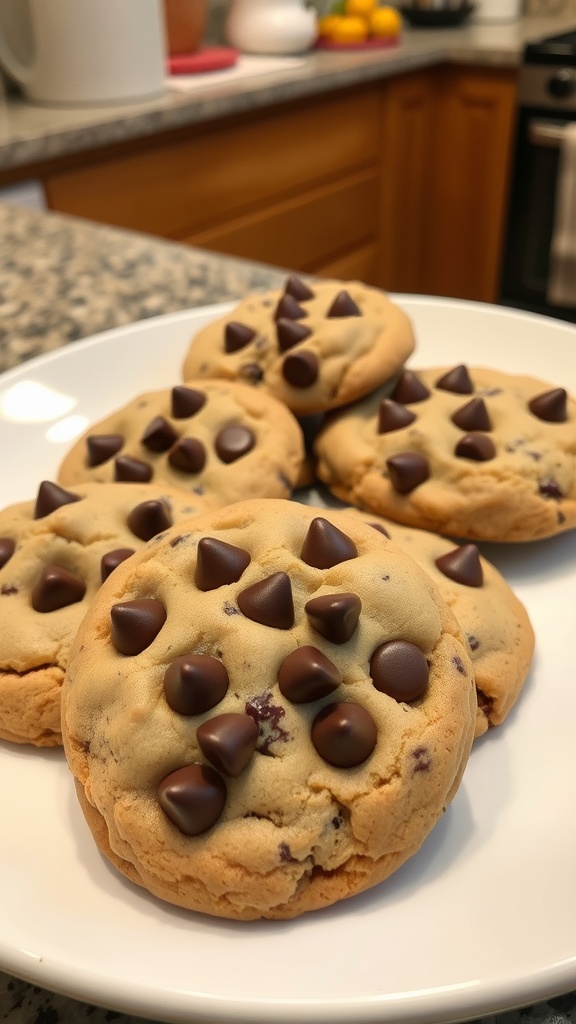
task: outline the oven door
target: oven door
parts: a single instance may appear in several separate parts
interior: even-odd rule
[[[576,322],[576,309],[552,305],[547,297],[547,290],[550,273],[551,254],[562,132],[569,120],[576,120],[576,113],[567,118],[565,114],[555,117],[551,112],[535,108],[521,108],[518,121],[515,160],[511,181],[506,242],[504,251],[500,301],[504,304],[545,314]]]

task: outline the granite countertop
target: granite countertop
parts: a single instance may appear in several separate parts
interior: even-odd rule
[[[281,270],[223,256],[69,218],[0,204],[0,370],[100,330],[165,312],[239,298],[248,289],[261,290],[278,285],[285,277]],[[7,1024],[74,1024],[85,1019],[94,1024],[116,1021],[120,1024],[143,1021],[109,1009],[98,1008],[61,995],[57,995],[0,972],[0,1022]],[[576,991],[523,1009],[484,1018],[482,1024],[576,1024]]]
[[[205,79],[202,86],[187,93],[168,89],[163,97],[152,102],[102,108],[64,108],[35,106],[9,94],[5,103],[0,100],[0,172],[63,156],[264,107],[445,62],[503,67],[517,67],[526,41],[574,28],[575,15],[526,16],[515,22],[488,25],[469,23],[455,29],[416,29],[406,26],[398,47],[367,51],[313,51],[296,60],[279,58],[274,72],[246,77],[232,69],[229,78]]]

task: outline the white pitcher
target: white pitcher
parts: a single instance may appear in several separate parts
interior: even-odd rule
[[[317,20],[314,8],[306,6],[304,0],[232,0],[225,26],[226,38],[231,45],[244,52],[256,54],[293,54],[305,52],[314,44],[317,34]]]
[[[17,39],[10,39],[9,17],[14,21],[15,5],[8,0],[0,0],[0,13],[5,30],[0,32],[0,65],[21,87],[27,99],[40,104],[69,106],[84,105],[101,105],[139,101],[161,96],[165,86],[166,51],[163,12],[160,0],[26,0],[16,0],[18,15],[24,17],[27,23],[21,25],[21,38],[31,36],[30,59],[24,61]]]

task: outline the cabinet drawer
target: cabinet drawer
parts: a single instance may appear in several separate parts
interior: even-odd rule
[[[211,249],[231,255],[279,265],[296,270],[310,270],[347,249],[375,239],[377,227],[378,180],[376,172],[368,171],[351,176],[343,183],[321,186],[300,199],[286,200],[262,211],[254,212],[222,226],[189,235],[181,240],[193,245]]]
[[[306,189],[320,181],[342,176],[359,167],[376,164],[378,149],[377,92],[372,88],[290,106],[223,126],[199,129],[181,140],[161,145],[157,138],[155,147],[119,157],[113,157],[71,170],[46,175],[44,181],[50,209],[171,238],[201,230],[241,212]]]

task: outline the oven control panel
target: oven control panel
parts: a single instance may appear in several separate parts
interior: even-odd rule
[[[520,105],[526,107],[538,107],[555,111],[559,116],[563,112],[576,113],[576,68],[568,65],[564,66],[554,66],[523,64],[520,70],[519,89],[518,100]]]

